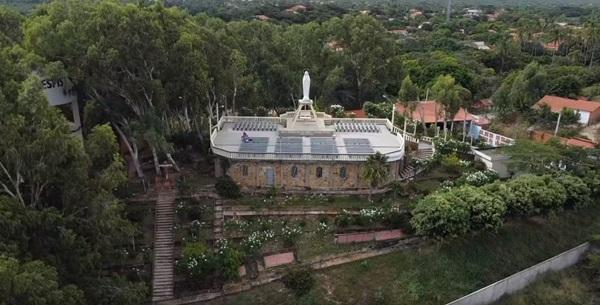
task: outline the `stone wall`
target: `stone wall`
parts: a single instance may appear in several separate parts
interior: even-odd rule
[[[330,190],[335,189],[340,190],[363,189],[368,188],[368,184],[362,179],[363,167],[364,162],[314,161],[240,161],[230,160],[230,166],[226,173],[243,188],[266,188],[270,187],[267,180],[267,171],[272,168],[274,175],[274,186],[283,190]],[[399,178],[399,171],[402,167],[402,161],[389,162],[390,168],[389,182]],[[321,177],[317,176],[318,168],[321,168]],[[345,176],[341,174],[345,167]]]
[[[584,243],[545,261],[521,271],[454,301],[445,305],[486,305],[495,303],[504,296],[512,294],[524,288],[536,280],[542,275],[549,271],[557,271],[562,270],[573,265],[581,260],[590,247],[590,243]]]

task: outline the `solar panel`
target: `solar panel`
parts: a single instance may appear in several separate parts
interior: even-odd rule
[[[310,137],[311,147],[311,153],[316,154],[334,154],[338,153],[334,138],[322,138],[312,137],[311,139]]]
[[[344,141],[346,147],[346,151],[351,154],[370,154],[374,153],[374,151],[369,140],[370,139],[362,138],[345,138]]]
[[[303,142],[302,138],[298,137],[279,137],[277,140],[276,144],[276,148],[275,152],[286,153],[296,153],[301,154],[303,151]]]
[[[246,142],[242,141],[240,145],[239,151],[241,152],[252,153],[265,153],[267,150],[269,137],[251,137],[251,141]]]

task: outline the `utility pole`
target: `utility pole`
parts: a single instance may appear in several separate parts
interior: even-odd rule
[[[559,113],[559,114],[556,125],[554,135],[556,136],[558,133],[561,119],[562,115],[562,109]]]
[[[446,19],[447,23],[449,23],[451,18],[452,1],[453,0],[448,0],[447,13]]]

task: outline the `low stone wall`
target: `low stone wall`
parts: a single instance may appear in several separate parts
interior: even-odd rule
[[[374,241],[384,241],[389,240],[400,239],[405,236],[402,230],[386,230],[384,231],[358,232],[352,233],[335,234],[335,243],[339,244],[356,243]]]
[[[571,266],[578,262],[588,250],[590,246],[588,242],[560,254],[545,261],[521,271],[454,301],[446,305],[484,305],[493,303],[497,301],[505,295],[514,293],[524,288],[531,283],[537,280],[539,276],[549,271],[558,271]]]

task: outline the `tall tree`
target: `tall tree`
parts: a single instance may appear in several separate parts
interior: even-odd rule
[[[438,104],[443,108],[444,122],[444,139],[447,139],[447,121],[452,119],[452,125],[454,121],[454,118],[458,112],[463,101],[470,98],[470,92],[466,89],[459,85],[453,77],[448,75],[441,75],[436,81],[432,87],[432,94]]]
[[[418,104],[419,94],[419,89],[417,85],[413,83],[413,82],[409,75],[402,80],[400,89],[398,93],[398,99],[402,104],[404,108],[404,118],[405,116],[404,124],[404,128],[403,132],[406,133],[407,123],[409,116],[412,120],[412,115],[416,108]]]
[[[516,112],[529,111],[530,107],[542,97],[545,92],[547,84],[547,76],[544,68],[540,66],[537,62],[532,62],[523,69],[523,70],[511,73],[503,82],[499,89],[495,92],[493,98],[495,107],[501,117],[507,117]]]

